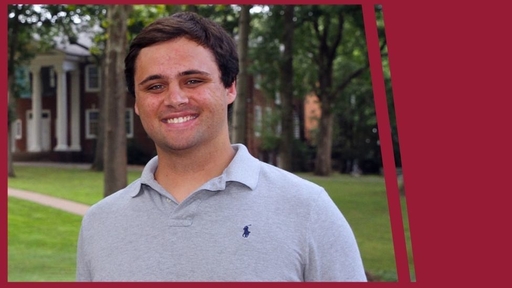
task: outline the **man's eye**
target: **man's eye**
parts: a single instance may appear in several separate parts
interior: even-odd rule
[[[189,85],[193,85],[202,83],[202,81],[197,79],[193,79],[186,81],[186,84]]]
[[[148,86],[148,90],[158,90],[162,89],[163,85],[157,84],[159,85],[153,85],[149,87]]]

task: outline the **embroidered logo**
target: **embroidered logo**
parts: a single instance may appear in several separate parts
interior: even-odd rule
[[[249,230],[249,226],[251,226],[250,224],[248,225],[243,228],[244,232],[243,231],[242,237],[247,238],[248,238],[250,233],[252,233]]]

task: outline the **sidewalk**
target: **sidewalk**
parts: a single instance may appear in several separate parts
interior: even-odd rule
[[[83,204],[71,201],[50,196],[33,192],[16,189],[8,187],[8,196],[10,196],[48,206],[78,215],[83,216],[90,206]]]
[[[48,206],[78,215],[83,216],[90,206],[72,201],[50,196],[34,192],[17,189],[8,187],[8,196],[10,196]],[[51,167],[74,168],[89,169],[91,164],[75,163],[40,162],[15,162],[16,165],[25,166],[47,166]],[[137,165],[128,165],[128,170],[142,171],[145,166]]]

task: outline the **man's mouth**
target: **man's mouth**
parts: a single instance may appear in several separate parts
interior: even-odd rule
[[[184,116],[186,117],[182,117],[170,118],[165,121],[168,123],[176,124],[181,123],[183,123],[189,121],[196,118],[198,116]]]

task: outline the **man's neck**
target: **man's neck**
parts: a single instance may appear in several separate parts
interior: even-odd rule
[[[158,153],[159,162],[157,170],[155,173],[155,178],[159,184],[169,192],[178,202],[182,202],[187,197],[198,188],[211,179],[222,174],[233,158],[235,153],[229,142],[219,147],[199,147],[177,152],[162,152]]]

